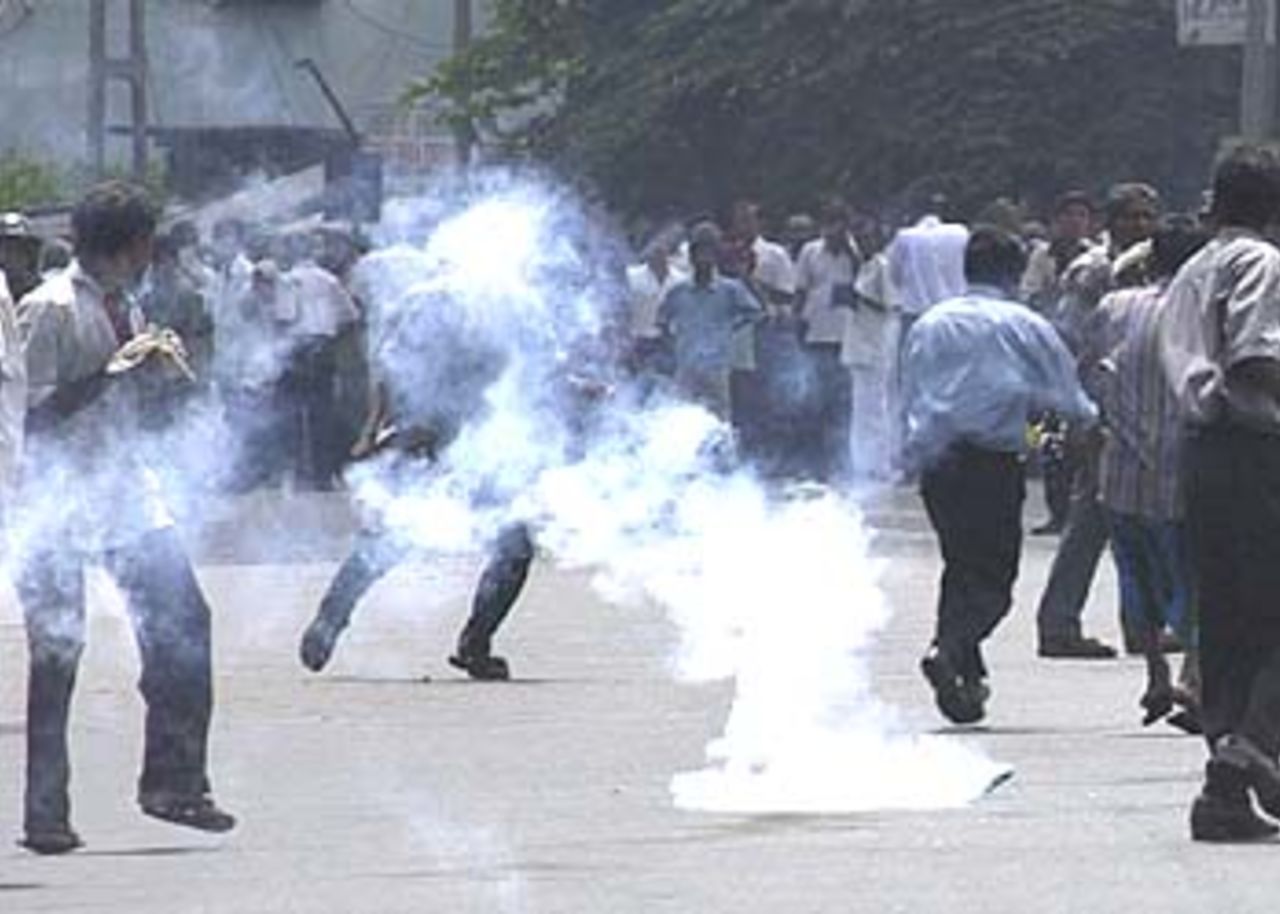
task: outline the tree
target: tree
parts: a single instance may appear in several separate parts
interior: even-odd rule
[[[754,195],[777,208],[812,205],[818,195],[837,190],[868,206],[902,212],[929,192],[946,192],[970,211],[1000,194],[1042,203],[1066,186],[1098,190],[1114,180],[1144,178],[1187,203],[1199,189],[1219,139],[1234,129],[1238,52],[1224,49],[1181,51],[1174,42],[1174,0],[508,0],[498,0],[493,29],[411,93],[444,99],[447,116],[476,124],[482,135],[512,154],[531,155],[592,183],[613,203],[631,214],[661,215],[722,206],[735,195]]]

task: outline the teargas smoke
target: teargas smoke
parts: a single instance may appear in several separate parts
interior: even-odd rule
[[[596,586],[610,602],[655,601],[667,610],[682,634],[676,673],[691,681],[733,680],[735,693],[725,733],[708,746],[706,769],[674,777],[675,804],[692,809],[750,812],[823,812],[959,806],[974,800],[1009,771],[952,738],[915,736],[873,695],[867,654],[889,614],[858,508],[823,490],[773,494],[734,462],[731,435],[711,414],[661,393],[632,391],[608,373],[608,346],[621,296],[610,269],[613,245],[571,199],[540,184],[495,176],[477,180],[432,233],[420,253],[401,247],[373,257],[368,266],[378,311],[374,331],[384,380],[403,391],[408,409],[457,430],[438,462],[413,464],[388,453],[356,466],[347,477],[368,519],[425,551],[476,549],[512,523],[528,523],[540,545],[564,566],[593,569]]]

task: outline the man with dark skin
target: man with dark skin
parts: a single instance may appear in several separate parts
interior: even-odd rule
[[[1265,234],[1280,221],[1280,160],[1271,152],[1245,146],[1229,154],[1215,171],[1213,215],[1217,235],[1182,269],[1171,285],[1160,325],[1161,361],[1182,407],[1187,436],[1184,452],[1186,512],[1192,564],[1199,590],[1203,726],[1210,750],[1202,789],[1191,807],[1191,837],[1201,841],[1249,841],[1273,837],[1280,829],[1254,812],[1254,799],[1271,820],[1280,819],[1280,607],[1280,563],[1275,559],[1280,548],[1280,253]]]
[[[232,829],[236,820],[213,802],[208,777],[207,744],[212,711],[210,610],[158,493],[156,479],[138,456],[138,434],[146,417],[136,398],[112,378],[128,366],[154,362],[164,351],[143,331],[141,313],[131,296],[152,255],[156,216],[142,190],[121,182],[109,182],[92,189],[73,211],[76,261],[22,299],[16,316],[28,375],[27,450],[15,524],[23,533],[16,585],[25,615],[30,659],[27,712],[27,772],[24,846],[39,854],[58,854],[74,850],[82,842],[70,825],[68,716],[85,634],[84,566],[99,558],[126,597],[141,655],[140,689],[146,704],[145,748],[137,800],[145,815],[213,833]]]
[[[1109,659],[1115,656],[1114,648],[1082,633],[1081,619],[1096,570],[1108,541],[1107,518],[1097,496],[1099,440],[1096,429],[1075,428],[1067,431],[1068,460],[1075,463],[1072,505],[1039,607],[1037,618],[1039,657],[1079,659]],[[1160,197],[1154,189],[1144,184],[1121,184],[1111,189],[1107,204],[1108,245],[1087,251],[1069,267],[1062,280],[1063,293],[1055,324],[1069,346],[1079,355],[1084,330],[1103,296],[1112,290],[1146,281],[1132,265],[1144,262],[1133,256],[1155,231],[1159,217]],[[1092,366],[1081,364],[1082,377],[1090,373]]]

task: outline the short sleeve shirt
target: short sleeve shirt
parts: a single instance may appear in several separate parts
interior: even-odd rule
[[[1280,403],[1270,392],[1249,384],[1234,368],[1251,359],[1280,360],[1280,250],[1256,234],[1244,229],[1225,229],[1184,266],[1170,287],[1160,327],[1162,362],[1188,422],[1204,425],[1221,420],[1280,435]]]

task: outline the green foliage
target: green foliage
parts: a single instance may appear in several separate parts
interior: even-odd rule
[[[20,209],[36,204],[57,202],[62,184],[62,176],[52,167],[22,156],[12,150],[0,154],[0,212]]]
[[[64,169],[32,159],[11,150],[0,154],[0,212],[25,209],[34,206],[64,204],[71,202],[95,181],[87,165],[76,164]],[[157,205],[163,206],[168,196],[166,170],[161,162],[152,159],[143,183]],[[110,166],[103,178],[132,179],[132,172],[124,167]]]
[[[515,152],[535,155],[597,185],[609,200],[631,213],[666,214],[720,206],[736,195],[755,195],[778,209],[812,205],[821,194],[840,191],[864,205],[903,210],[930,192],[945,192],[971,210],[1000,194],[1041,203],[1065,187],[1099,190],[1114,180],[1149,179],[1186,204],[1195,196],[1220,137],[1233,131],[1239,51],[1176,48],[1172,0],[515,0],[498,0],[493,28],[469,51],[411,89],[411,96],[437,98],[454,125],[476,125],[487,138]]]

